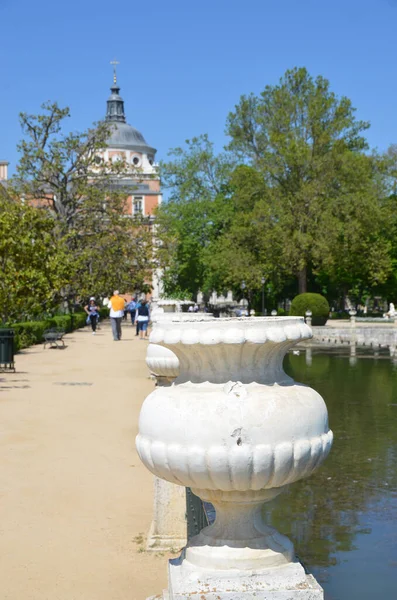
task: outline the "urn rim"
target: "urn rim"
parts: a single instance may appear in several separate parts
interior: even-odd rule
[[[300,340],[310,339],[312,335],[311,329],[305,322],[303,317],[288,316],[284,317],[250,317],[207,319],[200,319],[196,318],[180,320],[177,318],[158,321],[150,336],[150,342],[156,344],[162,344],[166,346],[185,345],[201,345],[232,344],[236,345],[248,343],[255,344],[263,344],[267,342],[293,344]]]

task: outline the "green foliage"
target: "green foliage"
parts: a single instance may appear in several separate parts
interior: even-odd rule
[[[23,317],[31,318],[47,309],[51,309],[59,298],[59,291],[66,281],[65,262],[64,264],[65,248],[54,232],[53,219],[44,212],[0,197],[0,266],[1,270],[0,285],[0,321],[5,322]]]
[[[178,287],[174,287],[172,292],[168,293],[167,295],[163,295],[162,299],[171,300],[189,300],[191,299],[191,295],[190,291],[186,290],[182,290],[182,289]]]
[[[83,326],[79,324],[80,319],[76,319],[77,315],[74,315],[74,318],[72,319],[71,315],[56,315],[58,316],[54,316],[52,320],[56,323],[56,327],[61,329],[68,333],[72,331],[73,329],[72,324],[76,326],[76,324],[78,329],[81,326]]]
[[[212,244],[208,247],[205,255],[212,272],[212,282],[220,284],[220,288],[227,287],[239,293],[242,280],[246,283],[247,294],[250,299],[254,292],[262,289],[262,277],[265,277],[267,286],[272,284],[272,290],[279,290],[285,270],[280,261],[282,250],[281,239],[270,210],[269,197],[270,193],[262,176],[257,170],[249,166],[243,165],[236,168],[230,176],[230,193],[231,217],[227,228],[220,235],[215,237]]]
[[[57,327],[57,322],[53,319],[42,321],[35,321],[11,324],[11,326],[15,334],[15,343],[17,351],[35,344],[43,342],[43,334],[46,329]]]
[[[105,307],[101,307],[99,311],[100,317],[102,319],[108,318],[109,316],[109,312],[110,312],[109,308]]]
[[[174,295],[189,290],[188,296],[194,295],[200,289],[208,289],[212,283],[211,278],[212,272],[208,267],[207,252],[213,242],[229,226],[234,208],[227,199],[227,187],[233,163],[227,154],[215,155],[212,145],[205,135],[187,142],[187,150],[177,148],[170,153],[174,160],[162,164],[163,185],[170,190],[170,200],[159,207],[156,217],[156,232],[161,242],[155,255],[160,265],[165,269],[164,278],[164,290],[166,296]]]
[[[340,311],[336,312],[331,312],[329,315],[328,319],[333,320],[349,320],[350,318],[350,316],[348,312],[344,311]]]
[[[20,323],[12,323],[8,326],[13,329],[15,334],[15,350],[17,351],[35,344],[39,344],[43,343],[43,334],[47,329],[58,328],[68,333],[86,326],[87,313],[83,312],[78,312],[71,315],[58,315],[50,319],[34,321],[28,321]],[[100,315],[101,319],[107,318],[109,314],[109,310],[105,308],[100,310]]]
[[[391,271],[390,248],[384,237],[388,222],[387,213],[381,203],[382,191],[377,175],[380,167],[376,157],[366,155],[367,143],[362,133],[369,127],[368,123],[356,120],[350,100],[344,97],[338,99],[330,89],[330,83],[322,77],[312,78],[304,68],[287,71],[277,86],[267,86],[260,96],[242,97],[235,111],[228,117],[228,132],[232,139],[229,148],[244,160],[248,160],[263,177],[269,188],[264,216],[270,212],[272,218],[267,220],[260,239],[269,248],[275,235],[279,241],[279,265],[299,278],[299,291],[306,291],[309,270],[320,271],[324,269],[338,281],[354,277],[368,280],[370,285],[385,281]]]
[[[295,297],[291,303],[290,314],[292,316],[305,316],[307,310],[312,310],[312,325],[325,325],[326,322],[329,316],[330,308],[327,299],[322,295],[314,293],[303,293]]]
[[[83,328],[86,324],[87,314],[84,312],[80,312],[82,313],[77,313],[73,315],[73,328],[76,329]]]
[[[387,157],[370,154],[364,134],[369,124],[356,119],[355,110],[347,97],[336,97],[324,77],[312,78],[306,70],[297,68],[286,72],[277,85],[267,86],[261,94],[242,97],[226,122],[230,141],[227,151],[217,155],[206,135],[188,142],[186,148],[173,151],[174,160],[163,164],[163,176],[171,192],[171,201],[163,204],[158,214],[160,246],[157,256],[160,264],[165,270],[165,285],[167,294],[182,288],[194,295],[199,288],[203,291],[231,289],[241,297],[241,282],[246,281],[246,297],[255,302],[262,289],[262,278],[266,278],[266,295],[274,305],[284,292],[287,296],[310,289],[328,294],[336,307],[348,295],[358,299],[397,287],[397,196],[387,197],[396,188],[397,150],[391,151]]]
[[[146,223],[132,217],[132,208],[127,198],[133,191],[131,183],[124,185],[125,177],[140,179],[139,172],[121,161],[104,163],[97,160],[106,147],[106,141],[111,133],[112,125],[108,123],[99,123],[94,128],[83,133],[63,133],[64,120],[69,117],[69,108],[61,108],[55,103],[43,104],[43,113],[39,115],[20,114],[20,120],[25,137],[19,145],[21,157],[16,176],[11,182],[10,189],[16,199],[24,197],[38,206],[46,208],[52,219],[54,233],[65,249],[63,253],[63,265],[67,276],[61,287],[55,288],[63,298],[72,303],[77,296],[99,295],[117,287],[121,290],[141,288],[147,279],[152,264],[151,234]]]
[[[80,311],[72,314],[68,314],[55,316],[51,319],[56,323],[56,327],[63,329],[66,332],[70,332],[76,329],[83,328],[86,324],[87,315],[85,311]],[[105,307],[101,307],[99,311],[99,315],[101,320],[105,319],[109,317],[109,309]]]
[[[229,153],[214,154],[213,145],[206,134],[186,141],[186,149],[178,147],[170,151],[169,155],[173,160],[162,163],[161,170],[164,186],[170,190],[170,200],[174,202],[186,202],[191,203],[200,200],[213,200],[219,195],[223,194],[228,184],[229,177],[235,161]]]

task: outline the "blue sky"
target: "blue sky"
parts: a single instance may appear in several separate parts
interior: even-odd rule
[[[70,105],[72,116],[67,126],[74,130],[83,130],[103,117],[112,77],[110,62],[115,56],[119,61],[118,77],[129,123],[139,129],[149,143],[158,149],[157,158],[165,158],[169,149],[200,133],[207,133],[219,149],[225,142],[224,130],[226,117],[243,93],[258,93],[268,84],[275,84],[287,68],[305,65],[313,76],[321,74],[330,80],[336,94],[351,97],[359,118],[371,121],[368,138],[371,145],[382,151],[397,140],[397,0],[199,0],[153,0],[149,2],[117,0],[62,0],[0,0],[0,46],[1,68],[0,103],[0,158],[9,160],[13,171],[17,160],[16,145],[21,136],[18,120],[19,111],[38,113],[43,100],[56,100],[62,105]]]

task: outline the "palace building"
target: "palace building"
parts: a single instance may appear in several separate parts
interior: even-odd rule
[[[9,163],[6,161],[0,160],[0,182],[3,181],[3,182],[7,181],[8,177],[8,169]]]
[[[130,165],[131,169],[127,169],[122,176],[112,178],[111,187],[119,190],[127,196],[127,207],[126,212],[132,217],[142,215],[155,236],[154,213],[156,208],[162,201],[159,171],[158,166],[155,161],[156,149],[147,143],[142,133],[127,123],[124,108],[124,102],[119,94],[120,88],[117,83],[117,76],[114,68],[113,84],[110,89],[111,93],[107,101],[107,106],[105,122],[109,124],[111,133],[106,143],[106,147],[99,155],[97,159],[105,163],[122,160],[125,165]],[[157,300],[162,294],[161,271],[157,268],[152,275],[152,299]],[[7,188],[8,170],[9,162],[1,160],[0,165],[0,194],[5,194]],[[43,191],[43,197],[28,201],[33,205],[40,207],[50,206],[55,201],[55,197]]]
[[[119,94],[120,88],[117,84],[117,77],[114,71],[114,79],[110,95],[107,101],[107,108],[105,120],[111,127],[111,134],[107,142],[107,147],[104,151],[102,158],[105,162],[123,160],[127,165],[131,165],[131,175],[122,177],[112,182],[112,187],[119,187],[128,194],[128,213],[134,215],[141,215],[150,219],[153,215],[155,208],[161,203],[162,199],[158,166],[155,161],[156,150],[147,143],[142,133],[127,123],[124,108],[124,102]],[[0,186],[6,187],[8,176],[8,162],[0,160]]]
[[[114,67],[113,84],[110,89],[111,93],[107,101],[107,107],[105,120],[111,127],[111,134],[107,142],[107,146],[101,158],[104,162],[121,160],[127,165],[131,165],[131,175],[112,180],[112,187],[118,187],[128,194],[127,211],[133,216],[141,215],[147,219],[155,236],[154,213],[155,209],[162,201],[162,197],[158,165],[155,163],[156,149],[148,144],[141,132],[127,123],[124,107],[124,102],[119,93],[121,89],[117,83],[117,75]],[[162,294],[162,270],[158,268],[153,271],[151,284],[152,288],[151,301],[156,303]]]
[[[111,125],[111,134],[107,142],[107,146],[103,156],[104,162],[121,160],[132,167],[131,178],[122,177],[118,184],[129,193],[128,200],[128,207],[132,215],[141,215],[149,218],[153,216],[154,210],[161,202],[162,198],[158,168],[155,162],[156,149],[150,146],[146,141],[142,133],[127,123],[124,108],[124,102],[119,94],[120,88],[117,83],[116,73],[114,73],[114,80],[111,89],[111,94],[107,101],[107,109],[105,121]]]
[[[156,149],[149,145],[140,131],[127,123],[124,108],[124,102],[119,93],[120,89],[117,83],[117,75],[114,67],[113,84],[111,88],[111,94],[108,99],[105,121],[111,125],[111,134],[101,158],[104,162],[121,160],[127,165],[131,165],[131,175],[112,180],[112,187],[119,187],[128,194],[127,206],[128,213],[134,216],[141,215],[147,219],[155,237],[154,212],[157,206],[161,204],[162,197],[158,165],[155,163]],[[158,301],[163,292],[162,281],[162,270],[156,267],[152,274],[152,290],[151,299],[154,304]],[[117,61],[112,63],[117,65]]]

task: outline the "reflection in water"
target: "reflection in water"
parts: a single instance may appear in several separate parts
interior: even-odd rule
[[[328,406],[330,425],[335,434],[334,444],[329,457],[317,473],[308,479],[293,484],[286,493],[264,507],[266,519],[280,531],[288,535],[295,543],[297,552],[323,586],[329,600],[368,600],[397,597],[397,369],[388,356],[389,351],[376,350],[379,359],[373,360],[374,354],[363,354],[362,349],[349,347],[344,353],[314,348],[309,355],[288,355],[285,360],[285,369],[296,381],[306,383],[320,392]]]
[[[305,354],[306,358],[306,364],[307,366],[311,366],[312,364],[312,348],[307,346]]]
[[[355,344],[354,342],[350,344],[350,351],[349,362],[350,366],[354,366],[357,364],[357,360],[356,343]]]

